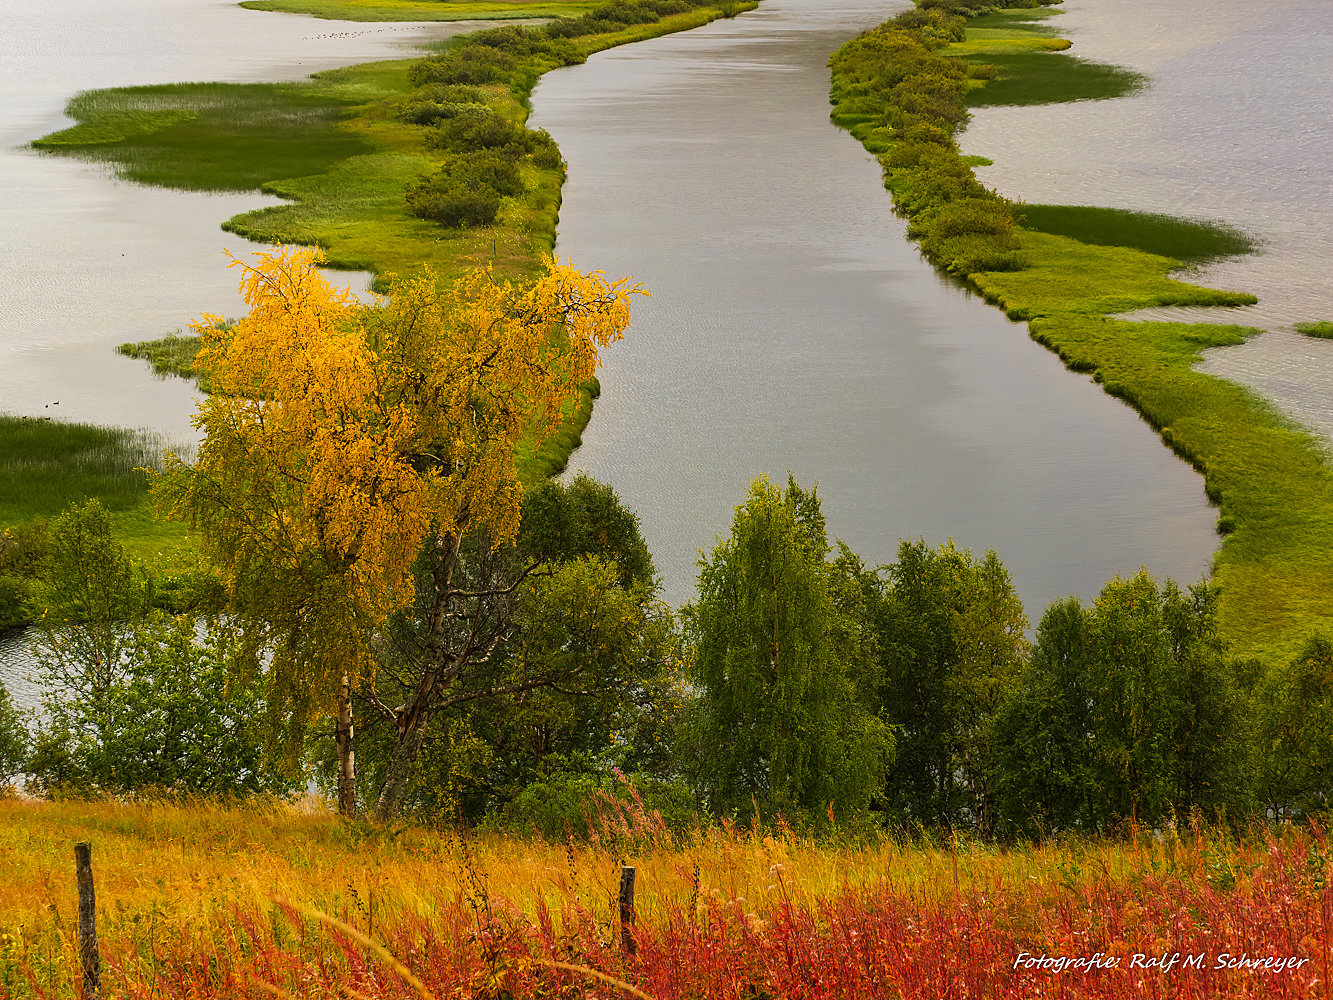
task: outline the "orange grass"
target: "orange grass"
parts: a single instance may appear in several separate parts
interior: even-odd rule
[[[108,996],[323,996],[333,986],[351,996],[418,996],[375,952],[386,947],[442,998],[500,996],[612,996],[614,987],[552,966],[581,964],[662,998],[663,983],[686,981],[669,967],[692,947],[684,969],[697,967],[707,949],[724,953],[719,969],[761,983],[822,966],[821,948],[843,955],[860,921],[883,937],[933,933],[940,920],[976,945],[981,979],[1003,973],[1021,946],[1039,953],[1063,925],[1066,945],[1084,935],[1087,951],[1171,948],[1178,910],[1206,934],[1212,908],[1232,941],[1260,933],[1243,925],[1251,897],[1262,902],[1265,928],[1289,900],[1297,926],[1281,940],[1312,961],[1284,987],[1317,992],[1271,992],[1273,976],[1248,992],[1225,979],[1225,990],[1182,993],[1193,996],[1324,996],[1327,930],[1332,901],[1327,850],[1318,829],[1236,840],[1218,831],[1138,837],[1126,842],[1075,841],[1004,848],[972,842],[842,844],[726,826],[676,837],[632,809],[603,816],[592,839],[564,844],[481,833],[466,836],[414,826],[379,829],[281,805],[234,807],[213,804],[41,802],[0,800],[0,997],[74,997],[76,993],[74,842],[91,840]],[[621,862],[636,865],[641,957],[632,961],[619,956],[613,904]],[[764,957],[777,940],[790,950],[786,974]],[[677,996],[735,996],[718,979],[718,994],[703,987]],[[870,995],[853,976],[844,985],[848,995]],[[348,923],[354,934],[325,925],[324,913]],[[1135,995],[1074,990],[1069,997]],[[771,996],[838,994],[802,989]],[[1114,936],[1099,943],[1098,924]],[[903,996],[927,996],[898,984]],[[920,989],[940,987],[928,975]]]

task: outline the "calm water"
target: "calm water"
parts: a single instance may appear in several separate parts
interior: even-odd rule
[[[1235,310],[1168,309],[1145,314],[1154,318],[1238,322],[1271,330],[1244,346],[1211,352],[1202,369],[1245,383],[1324,436],[1333,439],[1333,343],[1301,337],[1289,329],[1293,322],[1333,319],[1329,261],[1333,259],[1333,117],[1333,64],[1327,47],[1333,34],[1333,5],[1324,0],[1119,0],[1114,4],[1068,0],[1053,23],[1082,57],[1130,66],[1151,76],[1151,86],[1139,95],[1115,101],[978,111],[964,137],[964,149],[996,160],[978,175],[1007,195],[1028,201],[1103,205],[1217,218],[1255,234],[1264,243],[1260,252],[1204,268],[1187,280],[1255,293],[1259,305]]]
[[[839,44],[902,6],[873,0],[767,0],[758,11],[690,32],[600,54],[586,64],[547,75],[534,96],[534,124],[551,130],[571,164],[562,207],[558,253],[584,266],[631,274],[655,294],[636,306],[633,329],[607,356],[601,398],[573,465],[609,481],[637,512],[673,603],[691,597],[697,554],[729,529],[733,509],[755,475],[819,484],[830,529],[871,562],[892,561],[899,537],[952,538],[976,551],[994,547],[1010,569],[1032,617],[1062,594],[1094,595],[1106,578],[1147,564],[1155,573],[1193,582],[1204,572],[1217,541],[1199,477],[1168,453],[1132,412],[1062,365],[993,307],[940,279],[905,240],[871,157],[829,121],[827,57]]]

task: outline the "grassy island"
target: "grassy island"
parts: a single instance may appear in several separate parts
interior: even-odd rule
[[[1049,26],[1050,10],[1001,10],[960,0],[923,4],[846,44],[832,57],[834,118],[880,158],[891,195],[927,258],[966,280],[1014,319],[1027,321],[1033,338],[1058,353],[1071,369],[1089,373],[1110,393],[1133,405],[1169,446],[1204,475],[1207,496],[1219,507],[1218,529],[1225,537],[1214,562],[1222,627],[1237,656],[1285,658],[1312,635],[1333,629],[1333,475],[1320,442],[1246,388],[1193,370],[1205,348],[1241,343],[1254,329],[1214,324],[1128,322],[1115,315],[1157,305],[1248,305],[1254,296],[1191,285],[1170,276],[1181,265],[1251,249],[1249,238],[1226,226],[1107,208],[1017,204],[982,185],[956,143],[971,107],[1109,98],[1132,92],[1144,82],[1134,73],[1075,59]]]

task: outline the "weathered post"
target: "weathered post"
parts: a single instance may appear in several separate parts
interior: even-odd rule
[[[633,936],[633,928],[635,921],[634,899],[635,867],[627,865],[622,865],[619,899],[622,947],[627,954],[635,954],[637,946]]]
[[[79,900],[78,919],[79,941],[82,972],[82,997],[86,1000],[101,1000],[100,961],[95,920],[95,895],[91,861],[91,845],[85,841],[75,844],[76,870]]]

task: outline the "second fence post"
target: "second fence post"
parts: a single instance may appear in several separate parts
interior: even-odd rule
[[[627,865],[622,865],[619,900],[622,948],[629,954],[634,954],[637,947],[633,934],[633,928],[635,921],[634,899],[635,867]]]
[[[75,844],[76,872],[79,899],[78,916],[79,946],[82,969],[82,995],[85,1000],[101,1000],[100,963],[96,925],[95,893],[91,863],[91,845],[85,841]]]

